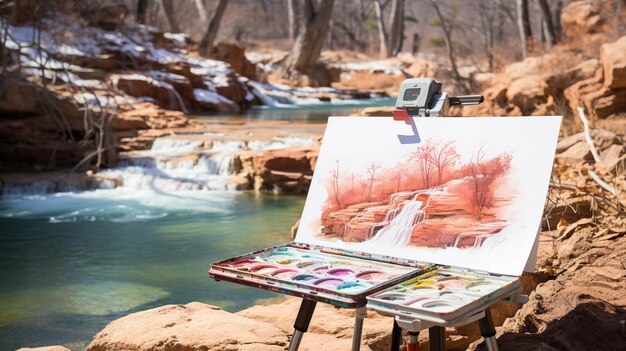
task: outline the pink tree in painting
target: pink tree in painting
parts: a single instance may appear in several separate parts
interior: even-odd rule
[[[510,170],[510,164],[512,157],[509,153],[504,153],[488,161],[484,161],[485,153],[482,146],[476,154],[473,160],[468,165],[469,176],[471,177],[472,192],[471,201],[476,219],[481,220],[483,211],[486,207],[490,206],[493,199],[492,185],[495,180],[504,175]]]
[[[416,163],[421,175],[423,187],[426,189],[430,188],[432,182],[433,170],[433,160],[435,148],[435,144],[429,139],[423,144],[418,147],[417,150],[409,154],[409,159]]]
[[[392,172],[393,179],[396,181],[396,192],[400,192],[402,178],[407,175],[407,170],[399,164],[396,169]]]
[[[336,205],[339,209],[341,207],[340,192],[339,186],[340,178],[339,180],[340,175],[339,168],[339,162],[337,159],[335,162],[335,167],[331,170],[330,175],[330,181],[331,189],[333,193],[333,197]]]
[[[366,193],[366,190],[368,186],[368,181],[366,180],[362,180],[364,181],[360,181],[359,183],[361,190],[361,202],[363,202],[367,200],[365,197]]]
[[[372,193],[373,185],[375,181],[375,176],[376,172],[380,169],[380,165],[376,163],[372,163],[367,169],[368,179],[369,184],[368,195],[368,201],[372,202]]]
[[[453,166],[459,158],[459,155],[454,145],[454,141],[448,141],[444,143],[438,140],[435,144],[431,161],[436,169],[437,175],[437,185],[441,185],[443,182],[443,177],[445,172],[447,168]]]

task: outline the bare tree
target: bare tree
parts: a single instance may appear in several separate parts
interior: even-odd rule
[[[288,73],[295,71],[302,72],[316,63],[321,53],[323,43],[327,33],[334,3],[334,0],[322,0],[316,10],[312,0],[305,0],[304,5],[304,14],[303,23],[300,29],[292,50],[285,62],[285,68]]]
[[[395,56],[401,51],[403,43],[404,21],[404,0],[392,0],[392,5],[390,17],[390,22],[389,41],[387,47],[387,57]]]
[[[483,43],[484,53],[487,59],[490,71],[494,70],[493,69],[494,60],[493,53],[494,31],[494,25],[497,9],[492,6],[487,5],[484,0],[480,0],[479,4],[480,32],[483,39]]]
[[[495,180],[505,175],[510,169],[511,155],[506,152],[493,159],[484,161],[485,153],[482,146],[476,154],[474,159],[468,164],[469,171],[471,190],[470,202],[473,208],[475,218],[479,220],[482,218],[483,210],[491,205],[493,200],[493,192],[491,188]]]
[[[560,21],[563,4],[563,0],[558,0],[555,7],[552,19],[554,25],[555,37],[557,43],[560,39],[562,35],[562,31],[561,20]]]
[[[198,46],[198,50],[200,54],[204,56],[209,55],[212,48],[218,32],[219,31],[220,23],[229,0],[218,0],[215,10],[214,10],[210,20],[206,31],[203,37]]]
[[[545,34],[548,45],[550,49],[556,44],[556,36],[555,27],[552,18],[552,14],[549,7],[547,0],[538,0],[539,5],[541,9],[542,14],[542,18],[544,29],[543,33]]]
[[[385,31],[385,27],[384,23],[382,6],[379,0],[374,0],[374,4],[377,22],[379,42],[379,52],[381,57],[385,57],[388,53],[387,46],[387,35]]]
[[[523,57],[526,58],[528,54],[528,46],[532,39],[532,35],[528,4],[528,0],[516,0],[517,20],[518,27]]]
[[[340,175],[339,166],[339,162],[337,159],[335,162],[335,167],[331,170],[330,175],[331,188],[333,192],[333,195],[337,208],[341,208],[341,204],[339,187]]]
[[[368,180],[369,187],[368,190],[368,201],[372,202],[372,195],[373,185],[375,181],[375,175],[378,169],[380,169],[380,165],[376,163],[372,163],[367,169],[367,173],[369,177]]]
[[[413,35],[411,52],[414,56],[419,52],[420,42],[420,37],[419,33],[415,32]]]
[[[296,0],[287,0],[288,18],[288,26],[289,39],[295,39],[298,33],[301,17],[300,19],[300,14],[299,7]]]
[[[146,22],[146,17],[148,9],[150,4],[150,0],[138,0],[136,11],[136,22],[140,24],[145,24]]]
[[[437,185],[441,185],[443,181],[443,176],[445,171],[447,167],[454,164],[458,160],[459,156],[454,145],[454,141],[448,141],[442,145],[440,142],[436,143],[436,144],[433,150],[433,156],[431,160],[437,172]]]
[[[207,13],[205,5],[203,0],[194,0],[194,4],[195,6],[201,21],[204,22],[207,20]]]
[[[448,23],[448,21],[442,12],[436,0],[431,0],[431,3],[435,9],[439,19],[441,27],[444,33],[447,54],[451,65],[452,73],[453,77],[461,89],[468,93],[469,89],[465,83],[459,72],[456,60],[452,38],[453,23]]]
[[[13,3],[12,13],[10,19],[12,24],[16,24],[18,25],[36,18],[36,15],[38,7],[37,1],[33,0],[15,0]]]
[[[175,16],[175,12],[172,0],[159,0],[162,9],[168,22],[170,31],[176,33],[182,32],[181,31]]]
[[[402,177],[406,175],[407,171],[405,168],[401,167],[400,167],[395,170],[392,173],[393,178],[396,179],[396,192],[399,192],[401,187],[401,185]]]
[[[416,162],[422,178],[422,184],[425,189],[429,189],[432,184],[433,166],[434,143],[430,140],[429,140],[418,147],[416,151],[412,152],[409,157],[412,160]]]

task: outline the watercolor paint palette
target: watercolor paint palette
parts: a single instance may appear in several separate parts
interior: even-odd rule
[[[377,260],[351,256],[347,252],[319,250],[314,247],[291,244],[267,249],[214,263],[209,273],[216,279],[246,281],[248,285],[293,295],[310,297],[314,295],[317,299],[337,305],[352,307],[365,304],[365,296],[422,273],[428,269],[430,265],[417,263],[406,264],[382,262]]]
[[[443,323],[453,321],[461,316],[471,315],[473,311],[483,309],[494,302],[519,291],[520,287],[518,277],[498,276],[473,272],[465,269],[437,266],[430,271],[368,297],[368,308],[375,310],[384,314],[401,315],[411,318]]]

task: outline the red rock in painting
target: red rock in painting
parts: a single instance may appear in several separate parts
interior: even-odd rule
[[[481,246],[485,238],[501,231],[508,224],[498,215],[511,199],[501,194],[508,192],[498,191],[505,185],[501,180],[509,173],[511,154],[505,153],[491,159],[485,159],[485,154],[481,148],[466,164],[456,165],[459,157],[453,142],[428,140],[406,156],[406,160],[389,169],[372,163],[361,173],[351,172],[342,168],[338,160],[327,178],[328,197],[321,217],[323,237],[340,239],[347,242],[359,242],[379,239],[384,235],[392,235],[395,244],[428,247],[443,247],[469,248]]]

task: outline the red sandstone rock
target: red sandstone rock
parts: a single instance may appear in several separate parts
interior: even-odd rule
[[[196,351],[207,350],[245,350],[282,351],[287,343],[286,333],[267,323],[250,319],[226,312],[217,307],[199,303],[194,302],[184,305],[168,305],[145,311],[134,313],[112,322],[96,335],[88,347],[87,351],[140,350],[164,351],[183,350]]]
[[[233,70],[234,70],[242,76],[246,77],[253,80],[258,80],[259,76],[258,67],[249,61],[245,55],[245,48],[232,43],[221,42],[215,45],[211,51],[211,57],[224,62],[229,63]]]

